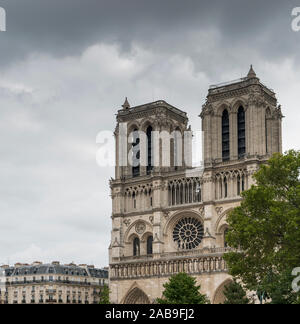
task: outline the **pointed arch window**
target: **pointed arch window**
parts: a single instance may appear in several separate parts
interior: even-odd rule
[[[230,139],[229,120],[229,115],[227,110],[226,109],[223,111],[222,120],[222,155],[223,161],[226,161],[230,159]]]
[[[227,227],[224,231],[224,247],[227,248],[228,246],[227,237],[227,233],[228,235],[229,230]]]
[[[153,236],[149,236],[147,239],[147,255],[149,255],[153,254]]]
[[[153,130],[151,126],[149,126],[146,131],[147,141],[147,174],[150,174],[153,168],[153,156],[152,151],[153,153],[152,144],[152,132]]]
[[[265,133],[266,149],[266,154],[270,153],[269,152],[269,147],[268,143],[269,139],[269,120],[271,113],[269,108],[268,107],[266,111],[265,122]]]
[[[245,112],[243,107],[241,106],[238,111],[238,157],[240,158],[244,157],[244,156],[246,152],[246,145],[245,126]]]
[[[175,132],[174,133],[174,138],[173,142],[174,146],[174,166],[175,170],[178,170],[178,167],[182,166],[182,160],[181,156],[182,152],[182,139],[181,132],[179,128],[176,128]]]
[[[175,189],[176,191],[175,186],[176,185],[172,185],[171,197],[172,205],[175,205],[176,204],[176,200],[175,195],[176,197]]]
[[[242,179],[242,192],[245,191],[245,177],[243,174]]]
[[[135,237],[133,241],[133,256],[139,256],[140,254],[140,241],[138,237]]]
[[[227,198],[228,196],[228,186],[227,179],[225,176],[224,181],[224,198]]]
[[[140,150],[139,145],[140,141],[139,134],[137,129],[134,129],[133,133],[132,152],[133,156],[132,167],[132,173],[133,177],[136,177],[140,175]]]

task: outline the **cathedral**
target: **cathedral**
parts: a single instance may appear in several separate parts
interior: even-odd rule
[[[110,295],[111,303],[122,304],[150,304],[162,296],[163,286],[173,274],[185,272],[197,279],[197,283],[201,285],[201,292],[206,294],[213,305],[224,301],[223,288],[231,279],[222,255],[231,249],[226,242],[226,233],[228,229],[226,217],[231,210],[239,205],[241,201],[240,194],[254,184],[253,176],[260,164],[264,163],[276,152],[282,152],[282,135],[281,124],[283,116],[274,92],[262,83],[251,66],[247,76],[238,80],[210,87],[200,115],[202,124],[203,140],[203,167],[201,172],[186,172],[191,168],[183,157],[189,150],[183,135],[191,131],[186,113],[164,101],[158,101],[131,108],[127,99],[117,114],[117,124],[115,132],[116,146],[116,159],[115,178],[110,181],[112,204],[112,220],[111,243],[109,249],[109,259]],[[162,133],[171,134],[169,143],[155,142],[159,144],[154,148],[154,133]],[[169,165],[163,162],[162,157],[166,152],[170,153]],[[142,142],[146,148],[141,152],[135,152]],[[127,163],[132,155],[131,163]]]

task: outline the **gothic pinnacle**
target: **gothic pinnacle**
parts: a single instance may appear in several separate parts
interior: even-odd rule
[[[130,107],[130,105],[128,101],[127,96],[123,105],[122,104],[123,109],[129,109]]]
[[[255,72],[253,68],[253,65],[251,65],[250,69],[247,76],[249,78],[256,78],[257,77]]]

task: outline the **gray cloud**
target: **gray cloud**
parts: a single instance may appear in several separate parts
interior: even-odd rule
[[[293,7],[297,5],[297,0],[285,1],[240,1],[236,0],[224,1],[175,0],[171,1],[150,1],[129,0],[125,1],[115,0],[108,1],[100,0],[42,0],[11,0],[4,3],[8,18],[8,33],[1,35],[2,41],[2,63],[12,62],[16,58],[24,57],[33,51],[44,51],[58,56],[79,54],[83,48],[98,42],[118,42],[122,44],[124,50],[128,50],[133,40],[141,43],[146,46],[155,46],[164,50],[176,51],[182,53],[190,53],[196,60],[196,54],[193,49],[193,43],[186,43],[186,36],[197,31],[211,29],[217,30],[220,34],[219,42],[220,48],[227,50],[240,44],[260,50],[262,54],[271,57],[280,57],[287,54],[291,55],[291,49],[298,53],[299,46],[294,33],[290,29],[290,14]]]
[[[277,92],[286,117],[284,121],[284,148],[298,148],[299,97],[299,45],[300,33],[291,32],[291,10],[298,1],[177,1],[153,1],[39,0],[9,0],[0,3],[7,11],[7,32],[0,34],[1,61],[0,68],[0,262],[32,261],[37,258],[47,262],[57,258],[64,262],[94,262],[98,265],[108,265],[107,248],[109,244],[111,207],[108,184],[114,168],[98,168],[95,159],[96,150],[95,139],[100,130],[114,130],[115,115],[126,95],[132,105],[163,99],[187,111],[194,129],[200,129],[199,112],[204,101],[209,84],[231,80],[246,75],[251,62],[262,80]]]

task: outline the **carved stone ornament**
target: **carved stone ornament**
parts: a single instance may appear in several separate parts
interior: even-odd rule
[[[124,223],[127,227],[130,225],[131,221],[130,219],[126,219],[125,218]]]
[[[199,208],[199,210],[201,217],[204,217],[205,214],[205,210],[203,206]]]
[[[165,211],[164,214],[163,214],[166,219],[170,218],[169,217],[169,214],[171,214],[167,211]]]
[[[136,232],[139,234],[143,234],[145,232],[146,226],[144,222],[138,222],[135,227]]]
[[[215,208],[218,215],[221,215],[223,211],[223,207],[217,207]]]

